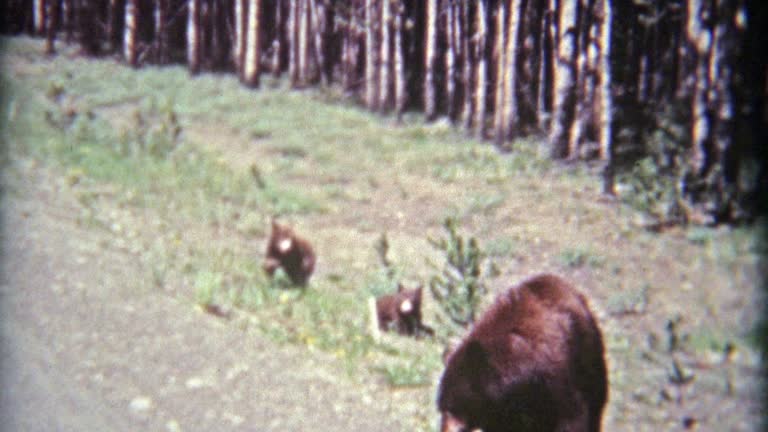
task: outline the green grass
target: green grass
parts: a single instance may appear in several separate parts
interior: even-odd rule
[[[183,67],[144,67],[135,71],[110,60],[87,60],[67,53],[51,58],[43,56],[40,40],[3,38],[6,58],[1,78],[0,133],[12,158],[30,158],[53,168],[76,195],[80,208],[79,221],[85,226],[111,233],[113,207],[148,215],[134,223],[158,222],[157,226],[141,227],[149,239],[138,245],[148,285],[195,303],[235,308],[248,316],[248,323],[272,340],[330,353],[354,376],[378,375],[386,385],[419,389],[421,429],[436,428],[431,386],[442,365],[440,341],[414,340],[389,334],[378,344],[367,335],[369,296],[390,292],[395,285],[382,271],[373,247],[380,232],[388,231],[398,278],[426,283],[436,271],[424,264],[438,258],[426,239],[440,234],[444,216],[456,216],[461,232],[477,233],[490,262],[515,277],[555,268],[567,278],[578,274],[591,301],[610,313],[603,323],[611,362],[613,419],[637,410],[624,395],[651,381],[637,352],[649,332],[663,333],[663,320],[682,309],[690,323],[708,322],[707,331],[690,337],[696,347],[717,349],[743,331],[753,317],[731,305],[747,304],[749,268],[757,248],[753,229],[692,229],[677,235],[647,233],[633,225],[633,211],[625,206],[598,202],[599,181],[582,168],[563,168],[541,156],[543,148],[535,138],[514,142],[512,154],[499,154],[491,145],[472,140],[443,121],[425,125],[422,114],[406,113],[402,123],[366,111],[340,96],[337,88],[291,91],[284,80],[265,79],[261,90],[248,90],[229,75],[207,74],[191,77]],[[260,260],[271,216],[287,220],[313,241],[319,252],[318,272],[306,290],[290,289],[265,277]],[[427,322],[437,328],[437,306],[430,295],[425,303]],[[178,138],[168,133],[176,123],[182,130]],[[712,316],[710,305],[721,306],[726,311]],[[516,281],[504,280],[492,285],[508,286]],[[68,109],[76,113],[70,124]]]

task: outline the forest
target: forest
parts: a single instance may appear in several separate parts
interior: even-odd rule
[[[710,225],[754,220],[761,210],[759,196],[766,191],[766,94],[766,34],[758,28],[767,16],[762,1],[716,0],[504,0],[293,0],[9,0],[3,3],[2,30],[5,34],[27,33],[45,38],[47,54],[55,55],[57,43],[77,43],[83,56],[111,56],[130,66],[185,64],[191,75],[209,72],[236,74],[244,85],[258,90],[262,75],[286,76],[292,88],[339,86],[348,98],[372,111],[400,118],[407,111],[422,112],[427,121],[446,121],[508,153],[536,141],[537,151],[557,160],[587,164],[602,175],[604,194],[619,195],[650,215],[650,228],[689,223]]]

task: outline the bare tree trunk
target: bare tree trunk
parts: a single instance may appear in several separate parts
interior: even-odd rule
[[[390,78],[390,70],[391,66],[390,61],[390,11],[391,7],[390,0],[381,0],[381,35],[379,79],[380,88],[379,89],[379,107],[383,112],[389,109],[391,81]]]
[[[246,0],[234,0],[234,16],[235,26],[234,30],[235,34],[233,46],[233,58],[238,77],[240,77],[242,80],[245,60],[246,33],[245,29],[246,17]]]
[[[365,55],[366,59],[365,72],[365,97],[366,105],[370,110],[375,110],[378,104],[377,98],[376,69],[375,54],[376,56],[374,18],[374,0],[365,0],[365,18],[366,48]]]
[[[342,86],[345,91],[349,91],[351,89],[352,53],[352,35],[351,37],[352,29],[352,18],[350,15],[349,21],[344,27],[344,31],[342,45]]]
[[[454,21],[455,17],[453,5],[449,2],[445,7],[446,19],[446,39],[447,45],[445,53],[445,89],[447,113],[449,119],[453,119],[455,112],[454,104],[455,94],[455,68],[456,50],[454,36]]]
[[[62,0],[61,7],[61,18],[62,29],[65,33],[65,39],[66,43],[71,43],[73,36],[73,15],[74,9],[73,4],[73,0]]]
[[[693,90],[692,108],[691,112],[692,116],[691,144],[689,161],[697,174],[702,172],[705,167],[707,142],[710,137],[710,124],[707,116],[708,92],[710,85],[708,81],[708,55],[711,45],[712,34],[704,26],[701,18],[706,10],[703,0],[688,0],[686,32],[688,38],[695,50],[695,82]]]
[[[46,0],[33,0],[33,13],[34,33],[37,35],[41,35],[45,34],[46,28]],[[54,0],[47,0],[52,1]]]
[[[154,13],[155,23],[155,47],[156,59],[159,64],[166,64],[168,61],[168,43],[167,24],[168,0],[156,0]]]
[[[508,25],[508,32],[505,50],[506,52],[506,74],[504,85],[505,104],[502,110],[501,135],[501,140],[506,140],[510,138],[510,132],[516,128],[518,113],[517,98],[516,98],[518,45],[518,37],[520,25],[522,18],[522,4],[521,0],[512,0]]]
[[[486,73],[486,57],[485,52],[487,31],[486,22],[486,0],[479,0],[477,4],[476,21],[477,36],[475,42],[475,56],[477,64],[476,79],[476,85],[474,94],[475,100],[475,112],[474,120],[475,136],[479,139],[484,138],[486,117]]]
[[[463,53],[463,70],[462,75],[463,97],[463,103],[461,123],[466,130],[470,132],[472,125],[472,75],[473,65],[469,42],[471,33],[471,26],[469,20],[469,2],[461,2],[460,6],[461,19],[458,21],[462,24],[458,28],[458,38],[461,44],[461,49]]]
[[[426,19],[426,24],[425,69],[424,96],[425,115],[428,120],[433,120],[436,115],[435,84],[434,75],[434,70],[436,55],[437,33],[438,0],[427,0]]]
[[[96,21],[92,3],[88,0],[78,0],[76,12],[77,18],[77,23],[79,38],[79,43],[83,52],[89,56],[100,54],[100,46],[99,42],[102,36]]]
[[[402,121],[402,116],[405,106],[407,94],[406,90],[405,73],[403,54],[403,45],[402,41],[404,5],[401,0],[397,0],[397,10],[395,18],[395,37],[394,46],[395,88],[395,105],[398,121]]]
[[[323,66],[325,62],[324,46],[323,41],[324,28],[326,24],[324,21],[324,5],[321,3],[317,5],[316,0],[307,0],[309,3],[311,30],[314,36],[315,70],[315,77],[321,79],[323,76]],[[326,80],[325,84],[330,84]]]
[[[610,0],[599,0],[598,4],[600,8],[598,28],[599,43],[596,96],[595,100],[598,105],[595,111],[597,112],[599,152],[600,159],[605,160],[608,164],[612,163],[611,157],[612,135],[612,113],[613,107],[611,91],[611,83],[612,79],[610,59],[612,14]]]
[[[576,33],[577,3],[573,1],[563,1],[556,13],[557,37],[553,51],[555,62],[553,79],[554,95],[553,109],[549,137],[553,158],[560,158],[568,157],[568,134],[569,126],[573,116],[573,88],[575,81],[574,71],[575,67],[574,60],[576,44]]]
[[[137,9],[137,0],[126,0],[125,9],[125,18],[123,50],[123,55],[126,63],[132,67],[136,67],[138,65],[137,58],[137,35],[139,11]]]
[[[272,73],[277,78],[281,77],[282,67],[281,59],[282,57],[281,53],[282,45],[281,41],[282,39],[282,34],[281,29],[283,24],[282,7],[282,3],[280,0],[276,0],[275,9],[276,7],[275,28],[275,37],[272,44],[273,53],[272,64]]]
[[[260,26],[259,20],[260,10],[260,0],[249,0],[248,6],[247,23],[246,49],[244,73],[244,83],[250,87],[259,87],[260,48],[260,42],[259,38]]]
[[[299,9],[299,0],[290,0],[289,5],[290,10],[289,17],[288,35],[289,47],[289,75],[292,88],[295,87],[299,84],[299,56],[298,31],[299,27],[298,22],[300,14],[298,13]]]
[[[297,0],[298,7],[297,11],[298,17],[298,79],[300,86],[305,86],[308,82],[308,68],[309,64],[308,59],[308,14],[307,1],[311,0]]]
[[[187,62],[190,73],[195,74],[199,72],[200,66],[200,37],[199,18],[200,0],[187,0]]]
[[[554,0],[548,0],[542,18],[542,26],[540,48],[539,76],[538,77],[539,83],[537,97],[537,112],[538,126],[541,131],[549,130],[551,122],[550,100],[548,97],[548,92],[553,86],[550,75],[554,57],[554,52],[553,48],[554,44],[556,29],[553,18],[554,10]]]
[[[504,94],[506,77],[505,38],[505,32],[506,10],[503,2],[500,2],[496,14],[496,37],[494,47],[494,58],[496,66],[496,77],[494,93],[495,98],[494,111],[494,138],[497,146],[501,147],[504,139],[503,130],[503,113],[506,99]]]
[[[577,158],[582,156],[581,147],[584,137],[585,127],[589,113],[585,102],[591,99],[590,88],[590,76],[586,73],[588,60],[590,25],[590,9],[583,7],[584,3],[591,3],[582,1],[578,4],[582,4],[582,8],[577,8],[577,15],[581,15],[581,20],[577,17],[574,37],[575,45],[574,72],[573,101],[573,115],[568,136],[568,158]]]
[[[46,4],[45,19],[45,26],[46,40],[45,53],[49,55],[55,54],[55,41],[58,22],[57,18],[58,8],[57,6],[58,0],[47,0]]]

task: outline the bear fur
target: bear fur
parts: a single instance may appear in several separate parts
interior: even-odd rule
[[[433,334],[433,330],[422,323],[421,307],[422,301],[422,286],[409,290],[405,289],[402,284],[398,284],[398,289],[397,293],[382,296],[377,298],[376,303],[377,315],[379,328],[383,331],[387,331],[392,329],[396,330],[399,334],[411,336],[418,336],[423,332],[427,334]]]
[[[557,276],[544,274],[529,279],[505,292],[476,323],[455,350],[448,354],[437,397],[437,404],[442,416],[442,431],[468,431],[479,429],[485,432],[524,431],[549,432],[600,432],[603,409],[608,399],[608,382],[602,335],[584,297],[567,282]]]
[[[290,227],[279,224],[273,220],[271,234],[267,246],[264,269],[269,276],[273,276],[277,269],[281,268],[295,285],[305,286],[315,267],[316,256],[312,247],[308,241],[296,235]]]

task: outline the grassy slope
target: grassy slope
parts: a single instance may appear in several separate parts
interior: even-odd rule
[[[441,124],[424,125],[418,116],[408,117],[402,126],[344,103],[334,90],[287,91],[284,82],[265,79],[263,90],[249,92],[228,75],[203,75],[191,79],[182,67],[127,69],[112,61],[93,61],[74,57],[72,49],[53,59],[43,57],[39,42],[19,38],[6,44],[3,77],[3,132],[13,159],[26,156],[57,167],[67,177],[83,203],[82,220],[134,248],[147,269],[145,286],[195,301],[209,301],[246,312],[248,321],[275,339],[335,353],[353,376],[374,371],[391,384],[403,385],[404,415],[413,416],[415,429],[434,426],[433,391],[440,368],[441,344],[390,338],[378,346],[365,336],[367,296],[382,283],[373,244],[383,231],[389,233],[391,257],[407,280],[426,282],[432,271],[424,259],[437,259],[426,238],[439,234],[444,216],[460,217],[462,231],[477,236],[502,273],[488,283],[497,291],[524,276],[541,271],[555,271],[575,280],[588,294],[603,323],[609,351],[612,391],[608,431],[641,425],[639,430],[668,426],[691,414],[713,426],[735,426],[714,418],[712,410],[736,410],[748,422],[755,419],[755,356],[748,337],[757,317],[754,258],[749,230],[678,230],[659,235],[644,232],[633,224],[634,212],[617,204],[600,201],[598,180],[582,169],[553,166],[537,157],[536,141],[519,142],[513,155],[497,155],[488,145],[475,142]],[[305,294],[273,288],[258,270],[267,221],[278,214],[311,238],[321,256],[317,273]],[[137,110],[154,126],[163,126],[162,115],[177,112],[183,131],[178,149],[156,155],[136,144],[138,137],[151,138],[150,129],[136,126]],[[669,370],[676,358],[697,375],[694,387],[670,385]],[[730,342],[739,354],[733,364],[700,370],[692,366],[716,357]],[[73,126],[57,129],[44,121],[46,110],[57,117],[70,108],[78,113]],[[674,332],[684,340],[682,349],[669,354],[667,322],[682,317]],[[686,394],[683,406],[666,401],[664,395],[680,391]],[[45,96],[57,88],[65,89],[57,105]],[[427,303],[426,320],[434,320],[435,305]]]

